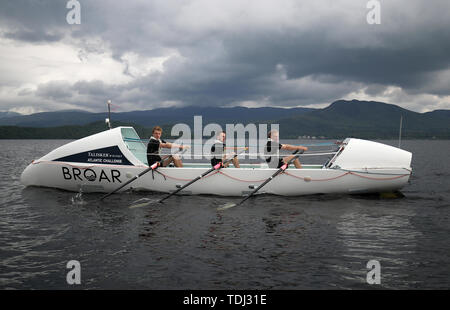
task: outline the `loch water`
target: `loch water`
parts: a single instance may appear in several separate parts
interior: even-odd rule
[[[20,183],[20,174],[31,161],[68,142],[68,140],[0,140],[0,289],[375,289],[448,289],[450,285],[450,142],[442,140],[402,140],[402,148],[413,153],[413,174],[409,183],[401,190],[405,197],[397,198],[379,196],[317,195],[298,197],[285,197],[262,195],[249,199],[245,205],[217,212],[217,207],[227,202],[238,202],[239,198],[211,196],[178,196],[170,198],[164,204],[130,209],[133,202],[162,198],[162,193],[125,193],[113,196],[104,203],[95,202],[101,195],[68,192],[56,189],[25,187]],[[72,260],[79,260],[81,268],[81,285],[67,284],[67,263]],[[380,263],[381,284],[368,284],[366,280],[368,271],[367,263],[373,259]],[[396,146],[398,141],[380,140],[380,142]],[[289,141],[298,144],[306,141]]]

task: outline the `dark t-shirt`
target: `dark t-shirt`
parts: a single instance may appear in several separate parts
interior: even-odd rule
[[[212,145],[211,150],[211,155],[215,156],[211,159],[211,164],[213,167],[219,163],[223,161],[222,160],[225,150],[225,146],[226,147],[225,143],[219,142],[221,141],[216,141],[215,144]]]
[[[266,161],[268,164],[270,168],[279,168],[283,165],[283,161],[281,157],[279,155],[279,149],[280,151],[283,145],[277,142],[270,139],[269,139],[267,143],[266,142],[265,153],[267,155],[272,155],[270,156],[266,156]]]
[[[161,157],[159,156],[160,152],[160,143],[166,143],[165,141],[161,139],[157,139],[152,136],[149,141],[148,143],[147,150],[147,156],[148,164],[149,166],[155,163],[156,162],[161,161]]]

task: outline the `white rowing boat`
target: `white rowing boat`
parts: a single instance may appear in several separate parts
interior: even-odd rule
[[[26,186],[38,186],[62,189],[70,191],[97,192],[110,193],[148,168],[146,156],[146,147],[132,127],[118,127],[71,142],[56,149],[27,166],[21,176],[21,182]],[[304,165],[302,169],[289,168],[275,178],[258,192],[289,196],[313,194],[342,193],[373,193],[399,190],[407,183],[412,171],[411,166],[412,154],[404,150],[376,142],[352,138],[346,138],[332,158],[322,165]],[[223,168],[209,174],[180,192],[184,194],[210,194],[228,196],[244,196],[261,184],[277,170],[268,168],[266,163],[261,164],[241,164],[241,168]],[[128,185],[121,188],[120,192],[130,189],[171,193],[211,168],[208,163],[184,163],[184,168],[162,167],[143,175]]]

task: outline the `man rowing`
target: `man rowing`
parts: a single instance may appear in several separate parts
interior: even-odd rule
[[[161,161],[160,152],[161,148],[170,148],[168,149],[177,148],[180,150],[190,147],[167,142],[161,139],[162,132],[162,128],[156,125],[152,130],[152,135],[148,143],[147,150],[147,155],[148,165],[150,166],[156,162],[161,162],[161,163],[161,167],[167,167],[172,161],[176,167],[182,167],[183,165],[181,159],[176,155],[172,155],[167,158],[162,162]]]
[[[226,137],[226,133],[222,130],[216,137],[216,142],[212,145],[211,150],[211,155],[212,153],[213,157],[211,160],[211,164],[213,167],[219,163],[220,163],[224,162],[227,158],[226,159],[226,154],[224,154],[226,149],[232,149],[237,150],[237,147],[226,147],[225,141]],[[234,167],[239,168],[240,168],[239,161],[237,157],[237,156],[232,159],[232,160]],[[229,166],[229,162],[224,164],[225,168]]]
[[[266,157],[266,161],[270,168],[281,168],[282,165],[289,162],[295,155],[286,156],[282,158],[279,155],[279,150],[283,149],[284,150],[293,151],[302,150],[306,151],[309,148],[302,146],[298,146],[286,144],[279,144],[279,132],[276,130],[271,130],[268,134],[268,140],[266,144],[266,154],[270,154],[271,156]],[[301,169],[302,166],[298,158],[294,160],[294,164],[297,169]]]

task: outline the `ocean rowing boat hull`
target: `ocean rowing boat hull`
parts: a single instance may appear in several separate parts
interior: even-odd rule
[[[411,153],[394,147],[370,141],[350,138],[345,140],[336,155],[324,165],[307,166],[303,169],[290,168],[275,178],[260,190],[260,194],[264,193],[288,196],[341,193],[370,193],[396,191],[406,185],[411,174]],[[111,192],[147,168],[143,158],[139,159],[135,152],[137,148],[145,149],[145,146],[126,144],[124,139],[139,139],[132,127],[119,127],[72,142],[57,149],[28,165],[22,174],[21,181],[26,186],[37,186],[54,188],[77,192],[92,192],[107,193]],[[242,165],[250,168],[225,168],[212,173],[183,190],[179,194],[206,194],[226,196],[245,196],[272,175],[277,169],[263,168],[259,165]],[[152,191],[170,193],[211,168],[207,165],[186,164],[184,168],[159,168],[153,172],[149,172],[123,188],[120,192],[132,189],[139,191]]]
[[[290,196],[314,194],[341,193],[365,193],[382,192],[400,190],[408,181],[411,172],[405,170],[391,169],[377,169],[376,174],[367,174],[368,170],[356,171],[347,171],[335,169],[292,169],[278,176],[261,189],[259,193],[265,193]],[[147,168],[143,167],[129,167],[94,165],[87,165],[71,163],[45,163],[41,162],[28,166],[22,176],[22,182],[27,186],[39,186],[55,188],[78,192],[98,192],[107,193],[112,191]],[[218,172],[212,173],[183,190],[179,194],[209,194],[227,196],[242,196],[247,194],[275,172],[275,169],[248,168],[224,168]],[[153,191],[170,193],[210,168],[160,168],[155,172],[149,172],[122,189],[122,191],[131,189],[139,191]]]

